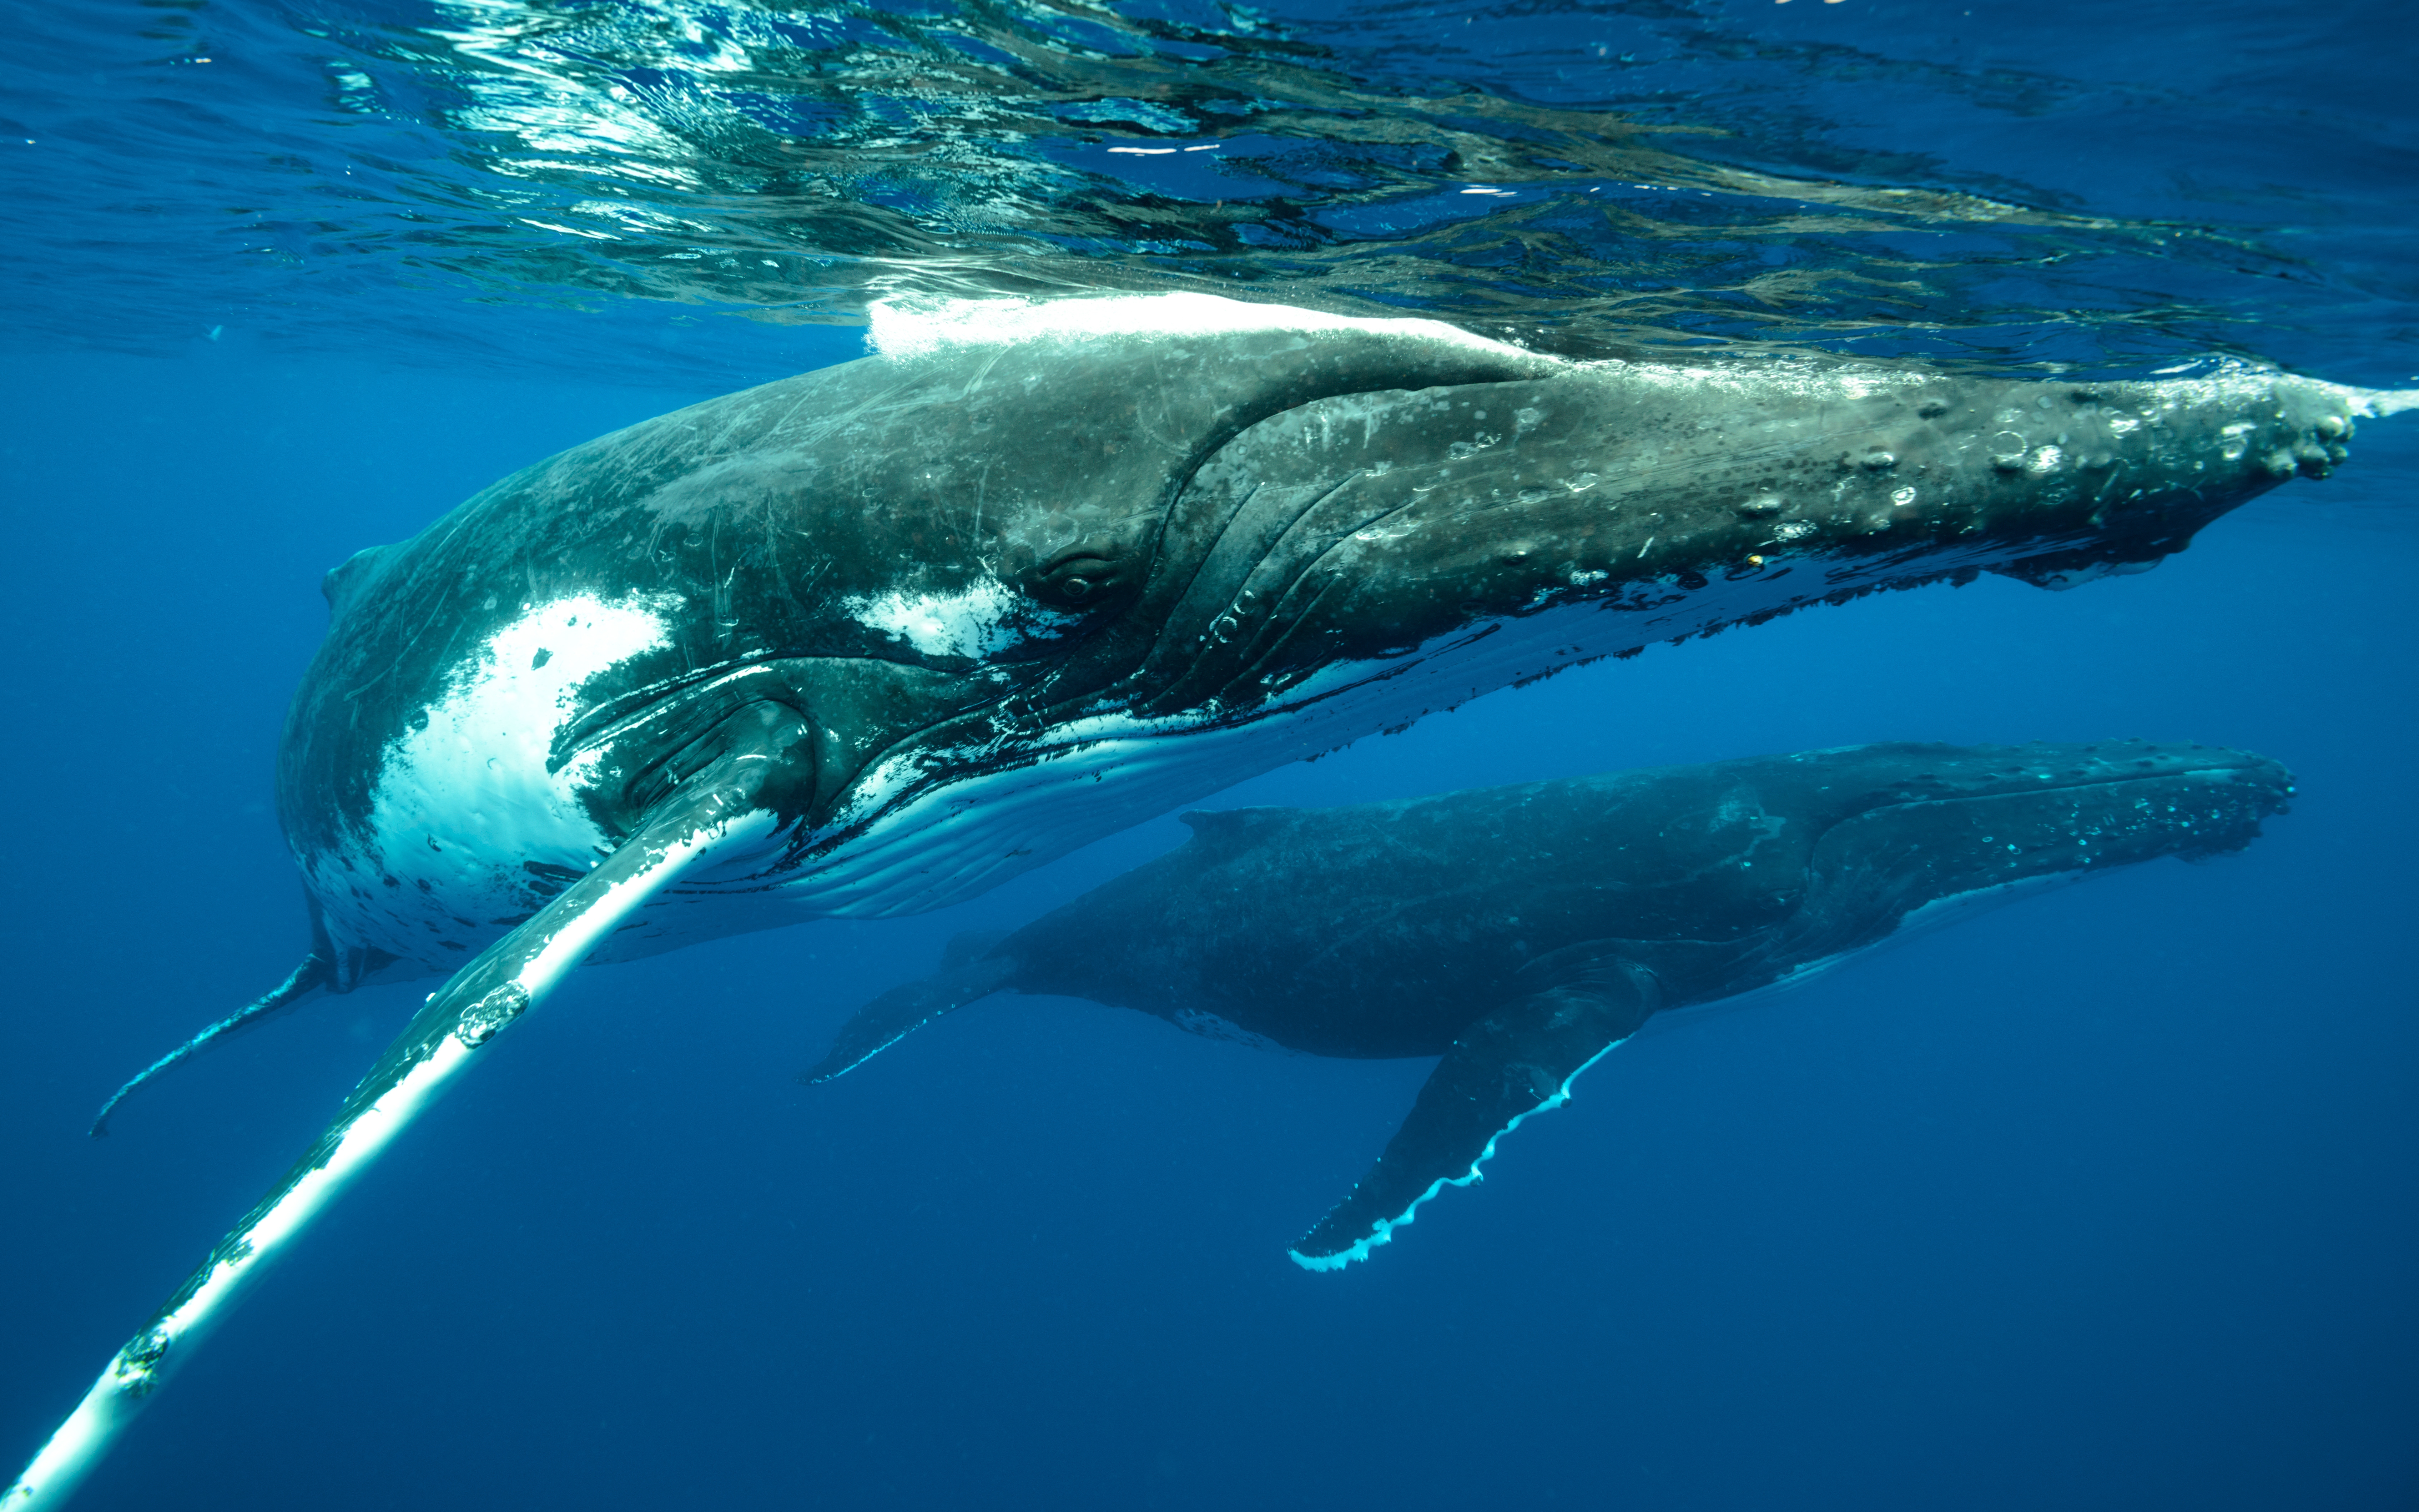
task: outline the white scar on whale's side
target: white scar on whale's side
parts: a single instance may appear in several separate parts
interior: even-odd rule
[[[956,593],[908,593],[894,588],[877,595],[857,595],[843,601],[849,612],[869,628],[909,645],[921,655],[979,658],[1010,649],[1036,635],[1046,637],[1059,633],[1080,623],[1081,615],[1028,606],[1011,588],[988,578]]]

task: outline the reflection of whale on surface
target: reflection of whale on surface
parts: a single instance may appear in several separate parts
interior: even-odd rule
[[[2180,550],[2202,525],[2285,479],[2340,462],[2358,396],[2334,386],[2232,366],[2195,378],[2102,384],[2001,382],[1820,361],[1700,367],[1560,362],[1423,320],[1361,320],[1194,297],[1071,303],[910,332],[877,356],[691,407],[568,451],[483,491],[410,541],[361,554],[328,576],[331,626],[293,703],[279,748],[278,812],[313,903],[316,949],[287,985],[195,1039],[196,1048],[308,995],[396,963],[450,974],[298,1165],[116,1358],[14,1488],[20,1508],[63,1497],[206,1323],[465,1063],[587,957],[620,958],[816,916],[896,914],[938,906],[1255,773],[1579,661],[1865,591],[1991,570],[2057,586]]]
[[[929,1019],[1000,991],[1077,996],[1140,1010],[1194,1030],[1338,1057],[1443,1057],[1371,1173],[1292,1252],[1307,1267],[1329,1270],[1364,1257],[1443,1184],[1471,1180],[1498,1136],[1528,1114],[1561,1103],[1577,1073],[1659,1011],[1706,1004],[1803,979],[1857,951],[2033,888],[2167,855],[2197,857],[2243,847],[2293,791],[2281,765],[2240,751],[2112,742],[2090,746],[1959,747],[1893,744],[1560,780],[1333,810],[1251,809],[1184,815],[1195,832],[1182,846],[1003,937],[953,941],[942,973],[884,994],[852,1019],[810,1080],[838,1076]]]

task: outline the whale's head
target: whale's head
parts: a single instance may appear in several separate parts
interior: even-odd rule
[[[779,850],[725,880],[818,914],[929,909],[1252,774],[1581,661],[1878,588],[1996,570],[2054,586],[2156,562],[2213,517],[2296,473],[2323,473],[2342,459],[2351,407],[2339,390],[2242,367],[2165,381],[2089,386],[1953,379],[1916,371],[1794,362],[1710,367],[1560,362],[1425,320],[1360,320],[1210,300],[1072,302],[1018,321],[889,332],[881,355],[694,407],[576,449],[500,484],[342,586],[337,621],[294,711],[281,768],[282,812],[306,865],[342,841],[426,869],[449,842],[447,809],[475,810],[494,841],[475,862],[515,887],[532,865],[563,869],[633,833],[652,806],[768,720],[798,731],[764,795],[782,810]],[[540,799],[561,811],[547,856],[520,856],[496,814]],[[501,712],[518,745],[500,752],[471,693],[507,676],[536,690]],[[377,830],[426,828],[427,855]],[[410,790],[395,774],[452,773]]]
[[[2039,744],[2005,747],[1886,745],[1793,758],[1826,778],[1821,804],[1830,822],[1808,838],[1797,905],[1767,949],[1782,980],[1816,971],[1863,946],[1924,931],[2011,900],[2113,869],[2170,856],[2195,861],[2241,850],[2259,835],[2262,820],[2286,811],[2294,790],[2291,773],[2268,757],[2226,748],[2127,740],[2080,745]]]
[[[795,890],[848,911],[930,906],[1260,771],[1590,659],[1857,593],[1989,570],[2054,587],[2154,564],[2216,515],[2295,475],[2323,474],[2344,458],[2350,406],[2323,386],[2242,368],[2173,382],[2099,386],[1952,381],[1919,373],[1781,364],[1759,370],[1556,363],[1420,322],[1374,322],[1311,333],[1281,328],[1126,343],[1090,336],[948,346],[866,366],[863,379],[929,383],[953,397],[924,409],[924,461],[864,579],[842,599],[877,644],[884,714],[824,761],[796,852]],[[957,531],[946,568],[932,548],[945,519]]]

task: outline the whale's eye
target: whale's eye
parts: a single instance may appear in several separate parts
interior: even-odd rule
[[[1090,608],[1110,597],[1126,585],[1128,575],[1120,554],[1088,544],[1067,552],[1028,576],[1024,586],[1030,596],[1045,604],[1065,609]]]

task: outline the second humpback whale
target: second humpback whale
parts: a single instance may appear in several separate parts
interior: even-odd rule
[[[1425,320],[1365,320],[1192,296],[1076,301],[909,332],[872,357],[697,405],[569,450],[485,489],[407,542],[363,551],[327,575],[330,629],[292,703],[277,753],[277,813],[309,896],[315,944],[285,986],[194,1039],[196,1048],[320,990],[344,990],[383,968],[444,978],[301,1158],[115,1357],[8,1493],[19,1509],[62,1499],[229,1300],[475,1056],[577,966],[809,918],[932,909],[1257,772],[1579,662],[1869,591],[1992,571],[2055,587],[2153,563],[2266,488],[2339,464],[2362,394],[2242,365],[2140,383],[2005,382],[1826,360],[1701,365],[1564,362]]]
[[[1970,747],[1888,744],[1539,782],[1329,810],[1250,809],[1183,814],[1194,834],[1179,847],[1004,936],[960,936],[937,975],[893,989],[860,1010],[808,1080],[838,1076],[931,1019],[1001,991],[1078,996],[1148,1012],[1187,1029],[1332,1057],[1441,1057],[1406,1119],[1361,1183],[1291,1250],[1305,1268],[1333,1270],[1367,1256],[1443,1186],[1472,1180],[1502,1134],[1531,1114],[1563,1103],[1579,1073],[1658,1012],[1721,1001],[1803,980],[1856,953],[2035,889],[2168,855],[2196,858],[2243,848],[2294,791],[2279,764],[2241,751],[2121,741],[2082,746]]]

